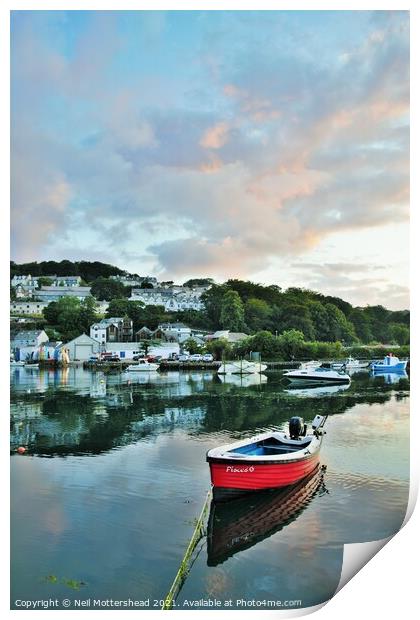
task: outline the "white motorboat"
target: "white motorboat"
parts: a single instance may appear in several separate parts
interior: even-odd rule
[[[218,374],[253,374],[260,373],[267,369],[267,365],[260,362],[254,362],[246,360],[237,360],[239,361],[226,362],[222,362],[222,363],[218,370]]]
[[[284,377],[292,383],[297,384],[308,385],[349,384],[351,381],[350,376],[342,371],[334,370],[326,364],[314,369],[300,369],[288,371],[284,373]]]
[[[25,369],[39,369],[39,363],[35,362],[28,362],[24,364]]]
[[[355,370],[364,368],[368,368],[370,364],[368,361],[364,362],[358,361],[360,360],[354,359],[351,355],[342,362],[336,362],[332,363],[332,368],[337,369],[343,368],[344,369],[351,369]]]
[[[25,362],[23,361],[10,360],[10,367],[23,367],[25,364]]]
[[[152,363],[145,359],[140,359],[136,364],[132,364],[127,367],[127,372],[153,372],[159,370],[159,364],[156,363]]]

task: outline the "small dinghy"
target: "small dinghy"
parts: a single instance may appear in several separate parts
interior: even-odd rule
[[[299,416],[292,417],[289,422],[289,434],[278,431],[271,431],[231,444],[208,450],[206,459],[209,464],[214,500],[219,501],[228,499],[246,493],[289,486],[294,484],[310,474],[319,464],[319,454],[324,433],[323,429],[327,416],[316,415],[312,423],[312,433],[307,435],[307,426]]]

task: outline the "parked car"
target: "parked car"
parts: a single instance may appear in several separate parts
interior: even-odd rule
[[[213,360],[214,359],[212,354],[208,353],[207,353],[202,356],[202,361],[207,362],[212,362]]]
[[[116,354],[106,353],[102,355],[101,360],[101,361],[112,362],[119,362],[120,360],[119,356]]]
[[[168,360],[173,361],[178,361],[179,359],[179,354],[174,352],[173,352],[169,354]]]
[[[90,362],[95,362],[99,361],[99,356],[95,355],[93,355],[88,358],[89,363]]]
[[[181,362],[186,362],[190,360],[190,356],[187,354],[182,354],[181,356],[180,354],[178,360]]]
[[[189,360],[195,362],[202,361],[202,355],[200,354],[191,354]]]

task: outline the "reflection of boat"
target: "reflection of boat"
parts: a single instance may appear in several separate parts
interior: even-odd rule
[[[260,385],[267,382],[268,380],[266,375],[258,373],[244,375],[232,374],[221,375],[219,378],[223,383],[237,386],[242,387],[249,387],[255,385]]]
[[[207,564],[211,567],[221,563],[236,553],[244,550],[269,537],[295,520],[308,505],[320,487],[323,480],[319,465],[313,472],[298,483],[280,490],[267,491],[236,499],[229,502],[220,503],[212,502],[207,527],[207,551],[208,555]]]
[[[331,384],[343,384],[350,383],[351,379],[346,373],[332,369],[330,365],[325,364],[320,367],[313,369],[301,369],[288,371],[284,373],[284,377],[292,383],[298,383],[304,385]]]
[[[260,362],[256,362],[245,360],[237,360],[239,361],[226,362],[222,362],[221,366],[218,369],[218,374],[249,374],[260,373],[267,369],[267,365]]]
[[[140,359],[136,364],[132,364],[128,366],[126,370],[129,372],[150,372],[158,370],[159,366],[160,365],[156,363],[152,363],[145,359]]]
[[[317,396],[326,396],[330,395],[346,390],[350,387],[349,383],[346,384],[314,386],[310,386],[303,388],[299,386],[296,387],[292,384],[285,392],[290,395],[298,397]]]
[[[213,486],[213,497],[216,501],[255,491],[284,487],[294,484],[311,473],[317,466],[319,462],[319,454],[323,437],[323,427],[327,416],[316,415],[312,423],[313,434],[306,435],[306,425],[300,417],[292,417],[289,421],[289,435],[279,431],[271,431],[237,442],[212,449],[207,452],[207,461],[210,467],[211,479]]]
[[[400,361],[398,357],[394,356],[391,352],[381,361],[383,362],[377,361],[372,362],[371,367],[375,372],[392,372],[405,371],[407,365],[407,361]]]
[[[399,383],[400,379],[408,379],[408,374],[404,369],[399,371],[395,371],[386,373],[382,371],[378,372],[372,371],[372,377],[383,377],[385,383],[390,384],[394,384]]]

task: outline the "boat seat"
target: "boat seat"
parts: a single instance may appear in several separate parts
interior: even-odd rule
[[[294,452],[300,450],[302,446],[290,447],[271,445],[267,444],[269,445],[264,445],[264,448],[277,451],[280,452],[289,453]]]

